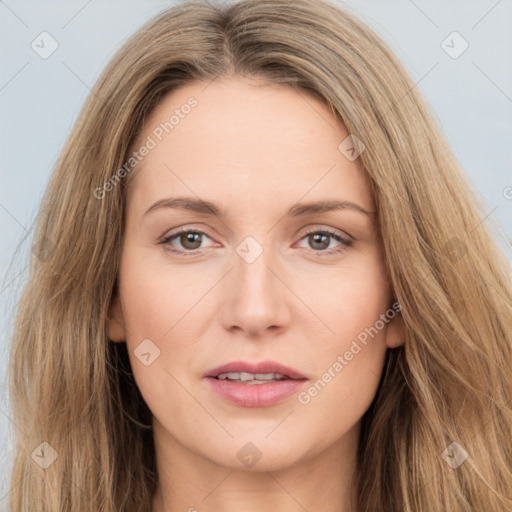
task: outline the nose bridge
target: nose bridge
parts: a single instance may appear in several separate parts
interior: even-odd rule
[[[236,255],[234,259],[236,281],[241,287],[245,287],[246,292],[242,296],[257,296],[262,294],[268,297],[268,295],[275,296],[274,284],[275,277],[267,267],[271,267],[272,263],[275,259],[272,253],[272,245],[268,236],[265,242],[262,234],[257,239],[253,236],[247,236],[236,248]],[[265,297],[259,297],[260,300]]]
[[[252,334],[256,334],[271,326],[279,326],[285,322],[285,307],[282,292],[279,288],[281,284],[274,274],[276,263],[276,259],[272,251],[271,237],[267,237],[265,246],[253,236],[248,236],[238,244],[233,255],[233,266],[232,279],[230,283],[231,291],[227,294],[229,298],[223,305],[224,310],[223,319],[225,327],[229,328],[235,325]]]

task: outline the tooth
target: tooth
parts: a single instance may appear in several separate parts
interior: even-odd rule
[[[276,374],[272,373],[268,373],[270,374],[255,374],[255,378],[261,380],[270,380],[274,379]]]
[[[226,380],[242,382],[253,384],[254,383],[258,383],[273,382],[286,379],[288,378],[283,375],[278,373],[266,373],[254,374],[246,372],[232,372],[228,373],[223,373],[218,375],[216,379],[222,380]]]
[[[221,374],[220,374],[216,377],[220,380],[231,379],[238,379],[239,377],[239,373],[223,373]]]

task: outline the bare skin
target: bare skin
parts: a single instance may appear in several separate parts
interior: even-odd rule
[[[248,512],[275,511],[342,512],[357,511],[354,489],[360,420],[375,396],[387,349],[404,343],[404,325],[398,314],[355,352],[353,341],[392,307],[392,292],[387,278],[373,216],[351,208],[288,217],[287,210],[297,204],[330,200],[349,201],[369,212],[376,210],[369,182],[359,158],[351,162],[337,147],[349,134],[326,106],[307,94],[290,88],[230,77],[208,84],[194,82],[166,96],[145,122],[138,144],[142,144],[155,129],[193,96],[198,104],[143,158],[129,196],[119,278],[120,289],[110,309],[109,339],[127,344],[137,385],[152,412],[159,483],[152,505],[153,512],[198,511]],[[272,360],[296,369],[307,377],[301,392],[267,407],[245,407],[232,404],[212,391],[203,375],[212,368],[236,360],[255,362]],[[164,207],[145,213],[157,200],[182,195],[215,203],[224,212],[223,216]],[[145,339],[153,358],[156,346],[161,353],[147,367],[134,352]],[[237,252],[239,246],[263,252],[250,263]],[[244,447],[259,461],[250,466],[239,457]],[[349,242],[349,246],[331,235],[321,236],[328,229]],[[169,239],[179,228],[186,228],[191,233]],[[317,392],[309,391],[320,378],[326,384]],[[340,355],[344,361],[341,371],[332,370]],[[253,245],[245,245],[247,236],[254,239]]]

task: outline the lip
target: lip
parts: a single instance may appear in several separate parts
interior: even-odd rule
[[[222,398],[227,401],[238,406],[247,407],[268,407],[277,404],[292,395],[298,392],[305,384],[308,380],[286,380],[270,383],[253,385],[236,383],[223,380],[218,380],[212,377],[207,377],[206,380],[212,390]]]
[[[216,377],[220,374],[234,372],[242,372],[255,374],[258,373],[278,373],[294,380],[305,380],[308,378],[298,371],[294,369],[273,361],[268,360],[257,363],[253,363],[242,361],[234,361],[212,369],[207,372],[203,377]]]
[[[204,377],[213,391],[225,400],[236,405],[246,407],[268,407],[283,401],[300,390],[308,380],[306,376],[294,369],[273,361],[265,361],[258,363],[250,363],[242,361],[235,361],[215,368],[207,372]],[[289,378],[281,381],[252,385],[215,379],[219,374],[231,372],[262,373],[278,373]]]

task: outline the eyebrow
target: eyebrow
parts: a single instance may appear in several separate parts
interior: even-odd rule
[[[186,210],[201,214],[209,215],[224,218],[226,215],[226,211],[212,202],[192,197],[170,197],[158,200],[147,209],[144,216],[154,211],[165,208]],[[349,209],[359,212],[366,215],[371,218],[376,212],[370,211],[353,202],[345,200],[327,200],[322,201],[305,203],[298,203],[294,205],[286,212],[285,216],[292,217],[304,216],[319,213]]]

